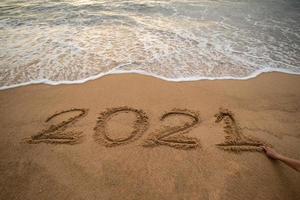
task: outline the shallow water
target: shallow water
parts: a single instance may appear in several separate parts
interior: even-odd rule
[[[232,78],[241,79],[252,77],[264,71],[279,71],[300,74],[300,0],[275,0],[271,1],[251,0],[232,0],[198,1],[194,0],[162,1],[92,1],[88,0],[72,1],[36,1],[30,0],[24,1],[1,0],[0,8],[0,85],[2,89],[19,85],[37,82],[46,82],[52,84],[81,82],[108,74],[136,72],[155,76],[168,80],[187,80]]]

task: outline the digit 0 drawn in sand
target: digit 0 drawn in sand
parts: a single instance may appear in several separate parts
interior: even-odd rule
[[[185,109],[184,110],[178,109],[174,109],[171,111],[166,113],[161,116],[160,121],[164,121],[166,118],[174,116],[183,116],[192,119],[192,122],[186,122],[184,125],[180,126],[173,126],[175,127],[165,126],[163,129],[151,134],[148,139],[146,139],[145,143],[142,145],[148,147],[152,147],[160,145],[165,145],[176,148],[181,149],[194,149],[198,147],[200,147],[200,143],[198,139],[190,137],[184,136],[187,132],[191,130],[196,125],[201,122],[200,121],[199,114],[195,112]]]
[[[30,137],[31,138],[26,138],[24,139],[27,143],[32,144],[42,143],[61,144],[75,144],[80,143],[82,136],[83,138],[82,132],[64,132],[68,127],[76,122],[81,118],[82,118],[87,115],[88,111],[88,109],[83,109],[74,108],[67,110],[59,112],[58,112],[47,118],[45,122],[47,123],[51,121],[53,119],[59,116],[68,113],[75,112],[79,112],[81,113],[77,115],[68,119],[68,120],[60,122],[60,123],[55,125],[51,125],[48,129],[44,130],[43,130],[37,134]]]
[[[102,144],[106,146],[106,147],[110,147],[128,143],[134,141],[142,136],[143,133],[148,129],[149,125],[148,117],[144,111],[124,106],[125,107],[119,107],[107,109],[107,110],[101,113],[96,124],[94,137],[97,142]],[[136,114],[136,119],[134,123],[134,130],[128,137],[122,138],[118,138],[114,139],[110,137],[109,136],[107,129],[107,124],[110,119],[114,116],[123,112],[127,113],[132,112]]]
[[[216,145],[220,148],[227,151],[241,152],[242,151],[262,151],[261,147],[262,145],[271,146],[257,139],[244,136],[237,122],[234,117],[233,113],[227,109],[220,108],[220,112],[215,115],[217,124],[223,120],[225,122],[224,131],[227,135],[225,137],[225,142]]]

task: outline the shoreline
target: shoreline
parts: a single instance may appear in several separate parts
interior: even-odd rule
[[[107,76],[81,84],[55,85],[36,84],[0,91],[0,167],[1,177],[0,182],[1,198],[6,199],[118,199],[210,199],[214,200],[229,199],[264,199],[268,200],[279,199],[300,199],[299,187],[300,181],[299,174],[281,163],[270,160],[257,147],[262,144],[270,145],[283,154],[298,159],[300,150],[300,76],[275,72],[264,73],[249,80],[205,80],[185,82],[171,82],[139,74],[123,74]],[[227,143],[228,136],[244,138],[232,146]],[[226,125],[225,121],[227,117],[236,119]],[[244,141],[248,141],[248,146],[242,146]]]
[[[45,79],[30,81],[22,83],[5,86],[0,87],[0,91],[24,86],[40,84],[53,85],[57,85],[82,84],[87,82],[92,81],[108,76],[114,75],[131,74],[135,74],[139,75],[152,77],[160,79],[165,81],[176,82],[188,82],[192,81],[211,80],[247,80],[255,78],[266,73],[283,73],[291,75],[300,75],[300,71],[299,73],[293,72],[287,70],[271,68],[265,68],[261,70],[258,70],[245,77],[239,77],[239,78],[231,76],[215,77],[202,77],[176,78],[168,78],[154,74],[155,73],[149,73],[144,71],[136,70],[126,71],[116,70],[112,70],[108,72],[95,75],[86,78],[73,81],[54,81],[46,79]]]

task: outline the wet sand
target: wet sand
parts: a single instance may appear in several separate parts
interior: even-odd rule
[[[108,76],[82,84],[53,86],[38,84],[0,91],[0,199],[123,199],[205,199],[214,200],[225,199],[265,200],[300,199],[300,177],[298,173],[279,162],[268,159],[259,149],[262,144],[272,146],[280,152],[291,157],[300,159],[300,76],[280,73],[267,73],[248,80],[226,80],[179,82],[168,82],[152,77],[134,74]]]

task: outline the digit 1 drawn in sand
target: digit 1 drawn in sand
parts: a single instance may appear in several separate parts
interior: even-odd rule
[[[148,129],[149,125],[148,118],[146,114],[143,110],[140,110],[124,106],[125,107],[119,107],[107,109],[107,110],[101,113],[96,124],[94,137],[96,141],[106,146],[107,147],[118,146],[116,145],[126,144],[135,140],[141,137],[142,134]],[[110,119],[114,116],[121,113],[122,112],[123,112],[127,113],[132,112],[136,114],[136,119],[134,123],[134,130],[128,137],[124,138],[118,138],[114,139],[110,137],[109,137],[107,129],[107,124]]]
[[[187,133],[187,132],[191,130],[196,125],[201,122],[198,113],[188,110],[174,109],[170,112],[165,113],[161,116],[160,121],[164,121],[167,118],[173,116],[183,116],[192,119],[192,122],[187,122],[181,126],[176,126],[172,127],[168,126],[165,126],[164,130],[161,130],[150,135],[150,137],[144,141],[146,142],[142,145],[148,147],[152,147],[160,145],[165,145],[176,148],[181,149],[192,149],[196,148],[200,146],[200,142],[197,138],[187,137],[183,135]]]
[[[257,139],[244,136],[237,122],[234,117],[234,114],[230,111],[228,109],[224,109],[220,108],[220,112],[215,115],[216,119],[215,123],[220,123],[223,119],[225,123],[224,130],[224,131],[227,135],[225,137],[225,142],[215,145],[224,150],[237,152],[244,151],[261,151],[263,150],[259,147],[263,145],[271,146]]]
[[[68,120],[60,122],[60,123],[55,125],[51,125],[48,129],[44,130],[43,130],[37,134],[32,136],[29,138],[25,138],[25,141],[30,144],[44,143],[61,144],[76,144],[80,142],[82,137],[82,132],[64,132],[67,128],[67,127],[76,122],[81,118],[82,118],[87,115],[88,109],[83,109],[74,108],[67,110],[59,112],[58,112],[47,118],[45,122],[47,123],[51,121],[53,119],[59,116],[68,113],[75,112],[79,112],[81,113],[77,115],[68,119]]]

